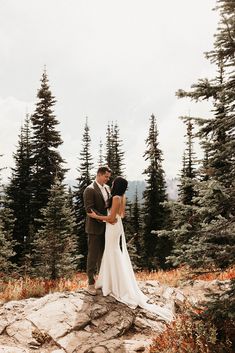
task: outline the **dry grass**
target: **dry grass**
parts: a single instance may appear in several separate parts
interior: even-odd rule
[[[228,339],[224,342],[218,340],[217,330],[213,323],[209,321],[204,321],[190,317],[192,316],[185,314],[177,317],[177,319],[163,332],[154,339],[149,351],[149,353],[226,353],[230,353],[234,352],[232,347],[232,343]]]
[[[202,271],[194,272],[189,268],[185,267],[174,269],[168,271],[158,270],[160,271],[146,272],[148,271],[137,272],[136,275],[137,279],[145,281],[148,280],[158,280],[162,284],[173,286],[179,286],[187,280],[191,279],[192,280],[201,280],[210,281],[216,279],[221,280],[225,280],[235,278],[235,267],[230,268],[224,271],[215,270],[210,272],[209,271],[205,272]]]
[[[49,293],[67,291],[74,291],[85,287],[87,282],[86,275],[85,273],[78,273],[70,279],[66,279],[62,278],[57,280],[49,280],[32,278],[28,277],[22,278],[12,278],[7,281],[0,280],[0,301],[18,300],[33,297],[40,297]],[[230,279],[235,277],[235,267],[222,272],[214,272],[199,274],[192,274],[189,269],[184,267],[167,271],[160,271],[148,272],[146,271],[136,272],[136,276],[138,281],[157,280],[161,283],[171,286],[180,286],[186,279],[200,279],[209,281],[215,279],[223,280]]]
[[[178,269],[174,269],[167,271],[160,270],[158,271],[152,271],[150,272],[146,271],[136,272],[136,276],[137,280],[142,281],[152,280],[156,280],[163,284],[171,286],[179,286],[183,280],[184,281],[187,278],[188,274],[188,270],[185,268],[176,268]]]
[[[74,291],[78,289],[86,286],[86,273],[79,273],[75,275],[70,279],[63,278],[56,280],[51,280],[32,278],[28,277],[17,279],[12,279],[6,282],[0,280],[0,301],[18,300],[33,297],[41,297],[49,293],[57,292],[70,291]]]

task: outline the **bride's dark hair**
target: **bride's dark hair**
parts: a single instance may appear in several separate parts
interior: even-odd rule
[[[111,207],[112,203],[113,196],[117,196],[115,195],[122,196],[125,192],[126,190],[128,185],[128,181],[122,177],[121,176],[117,176],[114,180],[111,189],[111,196],[110,205]]]

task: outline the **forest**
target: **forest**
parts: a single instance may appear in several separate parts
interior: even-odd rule
[[[189,99],[199,103],[207,99],[213,106],[213,118],[186,116],[179,117],[185,124],[185,146],[179,178],[178,200],[170,200],[167,194],[165,176],[162,164],[164,158],[159,141],[157,111],[149,117],[148,133],[145,140],[146,149],[143,156],[147,166],[143,173],[146,185],[141,203],[136,189],[134,201],[127,200],[126,213],[124,225],[130,256],[136,272],[140,277],[144,274],[170,273],[178,269],[187,269],[187,275],[215,274],[230,273],[231,284],[228,290],[213,297],[208,305],[197,314],[192,308],[189,320],[201,323],[209,337],[200,336],[195,325],[192,337],[185,335],[185,344],[188,352],[232,352],[234,348],[235,284],[234,276],[235,232],[235,60],[235,0],[218,0],[216,7],[220,17],[217,31],[214,36],[213,50],[205,54],[210,63],[216,68],[216,76],[212,78],[199,78],[197,82],[192,83],[190,90],[178,89],[176,95],[178,99]],[[14,156],[14,163],[8,183],[1,183],[0,204],[0,298],[10,300],[9,287],[16,288],[19,281],[25,280],[25,293],[30,283],[50,284],[48,291],[60,281],[83,277],[86,269],[87,247],[87,236],[85,232],[85,213],[83,201],[83,191],[94,180],[97,166],[108,165],[112,171],[111,183],[116,176],[125,176],[125,154],[120,127],[117,121],[108,123],[106,127],[106,140],[99,143],[99,161],[94,161],[90,148],[91,143],[89,117],[82,128],[83,134],[77,170],[76,185],[72,188],[65,183],[66,172],[65,161],[58,150],[63,141],[59,128],[59,122],[54,113],[56,99],[51,91],[47,71],[43,70],[34,111],[26,116],[20,131]],[[185,350],[170,350],[164,345],[160,349],[158,340],[151,349],[151,353],[164,352],[185,352]],[[194,145],[197,138],[204,153],[202,160],[196,155]],[[203,343],[205,339],[208,347],[203,349],[195,343],[197,334]],[[214,340],[209,336],[208,325],[214,326],[216,332]],[[172,326],[167,334],[176,334],[176,329]],[[44,295],[47,291],[40,288],[40,295]],[[0,175],[3,167],[0,157]],[[19,290],[17,299],[23,298]]]

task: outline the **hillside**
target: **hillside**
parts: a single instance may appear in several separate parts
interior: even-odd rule
[[[145,181],[135,180],[137,181],[128,181],[128,189],[126,193],[127,197],[130,201],[133,201],[134,200],[134,196],[136,191],[136,187],[137,187],[138,193],[138,197],[141,202],[144,189],[146,184]],[[168,199],[171,200],[176,200],[178,196],[178,189],[177,185],[179,182],[180,181],[176,178],[168,178],[166,179],[167,189]]]
[[[132,181],[128,181],[128,188],[126,194],[129,201],[133,201],[135,196],[136,188],[137,187],[139,201],[141,202],[143,197],[143,191],[145,190],[145,186],[146,184],[144,180],[134,180]],[[166,179],[167,189],[168,199],[171,200],[176,200],[178,196],[178,189],[177,185],[180,181],[176,178],[168,178]],[[67,180],[68,185],[72,187],[73,188],[75,184],[76,186],[76,181],[74,180]]]

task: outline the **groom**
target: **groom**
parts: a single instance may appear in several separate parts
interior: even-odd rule
[[[87,292],[92,295],[96,295],[96,290],[94,285],[95,281],[94,277],[97,269],[99,271],[105,244],[105,222],[94,219],[86,215],[86,225],[85,230],[88,235],[88,246],[87,269],[88,283]],[[85,190],[83,195],[84,199],[84,203],[85,209],[87,213],[93,210],[98,214],[103,215],[107,215],[107,211],[110,195],[110,187],[105,184],[109,181],[111,174],[111,169],[107,166],[102,166],[104,167],[99,167],[97,173],[95,181],[90,184]]]

